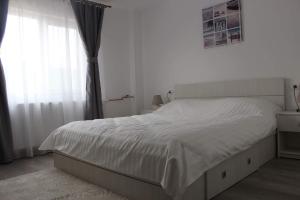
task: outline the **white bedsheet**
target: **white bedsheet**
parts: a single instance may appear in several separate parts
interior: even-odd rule
[[[40,150],[56,150],[71,156],[97,165],[102,167],[159,184],[173,197],[180,197],[189,186],[208,170],[230,157],[250,147],[260,140],[271,134],[276,128],[275,113],[281,109],[267,100],[250,98],[227,98],[223,99],[213,99],[201,100],[197,99],[183,100],[177,100],[164,106],[154,113],[143,115],[120,118],[88,121],[82,121],[70,123],[55,130],[41,145]]]

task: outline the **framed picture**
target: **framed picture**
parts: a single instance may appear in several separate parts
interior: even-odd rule
[[[219,32],[215,33],[216,46],[223,45],[227,44],[227,32],[225,31],[221,32]]]
[[[214,33],[215,31],[214,25],[214,21],[213,20],[209,20],[211,21],[204,22],[203,27],[203,31],[205,34]]]
[[[205,48],[207,48],[214,47],[215,45],[215,34],[213,33],[214,34],[209,34],[204,36],[204,44]]]
[[[243,40],[242,30],[241,7],[241,0],[231,0],[202,10],[203,28],[204,48],[211,48],[213,47],[239,43]]]
[[[202,18],[203,16],[203,21],[208,21],[213,19],[213,7],[207,9],[203,9],[203,11]]]
[[[224,18],[219,18],[214,20],[215,30],[215,32],[225,31],[227,28],[227,20],[224,16]]]
[[[226,11],[227,7],[226,3],[222,3],[222,4],[217,5],[213,7],[214,13],[214,18],[223,17],[226,15]]]

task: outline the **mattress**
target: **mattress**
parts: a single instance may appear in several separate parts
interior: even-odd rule
[[[281,108],[266,100],[254,98],[226,98],[222,99],[194,99],[176,100],[164,106],[158,110],[150,114],[119,118],[72,122],[55,130],[41,145],[40,150],[55,150],[70,156],[128,176],[134,177],[161,185],[166,193],[176,198],[183,194],[187,188],[208,170],[234,155],[249,148],[259,141],[269,136],[276,128],[276,114]]]

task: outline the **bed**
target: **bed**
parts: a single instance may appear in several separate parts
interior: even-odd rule
[[[97,184],[114,192],[123,195],[131,200],[171,200],[210,199],[255,171],[265,163],[275,157],[276,145],[276,122],[275,113],[285,108],[284,79],[274,78],[272,79],[262,79],[179,85],[175,87],[176,100],[153,113],[140,116],[82,122],[74,122],[60,128],[53,132],[40,147],[41,150],[54,150],[54,162],[56,167],[85,180]]]

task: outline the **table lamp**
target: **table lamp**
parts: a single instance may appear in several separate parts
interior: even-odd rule
[[[161,95],[155,95],[154,97],[153,95],[152,106],[153,109],[158,109],[163,103],[163,101]]]

